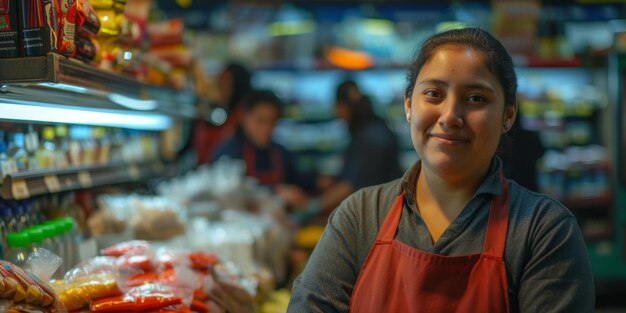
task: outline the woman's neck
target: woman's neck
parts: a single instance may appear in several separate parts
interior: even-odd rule
[[[487,173],[489,168],[489,162],[486,165],[474,171],[461,174],[457,173],[450,175],[441,174],[434,171],[423,164],[419,174],[416,186],[416,202],[421,210],[430,208],[439,209],[451,220],[455,218],[474,195]]]

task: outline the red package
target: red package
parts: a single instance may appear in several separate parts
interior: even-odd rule
[[[95,37],[97,34],[101,26],[100,21],[95,11],[88,1],[84,0],[77,0],[76,25],[78,34],[87,37]]]
[[[138,274],[131,277],[126,283],[126,287],[134,287],[150,283],[154,283],[158,281],[159,277],[158,273],[154,272],[148,272],[146,273]]]
[[[206,269],[219,263],[219,259],[214,254],[201,252],[193,252],[188,254],[188,257],[191,262],[192,268],[197,269]]]
[[[133,312],[163,308],[168,306],[181,304],[182,300],[178,297],[161,295],[149,295],[134,297],[126,295],[122,296],[108,298],[92,301],[90,305],[90,310],[93,312],[109,312],[118,311]]]
[[[76,46],[75,42],[77,10],[76,0],[60,0],[60,6],[58,14],[60,21],[60,35],[58,39],[58,51],[67,56],[73,57],[76,52]]]
[[[150,256],[143,254],[126,254],[119,257],[117,261],[117,266],[121,269],[140,269],[144,271],[151,271],[153,268]]]
[[[125,242],[100,250],[101,254],[107,256],[111,256],[118,257],[127,254],[144,254],[148,252],[150,248],[150,244],[146,241],[140,240],[135,240],[131,241]]]

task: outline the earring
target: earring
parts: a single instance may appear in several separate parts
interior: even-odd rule
[[[506,123],[505,121],[504,127],[504,131],[507,132],[508,132],[510,127],[510,123],[508,120]]]
[[[406,115],[406,120],[410,122],[410,115],[408,112]]]

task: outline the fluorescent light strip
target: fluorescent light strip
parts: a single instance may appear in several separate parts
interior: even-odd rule
[[[145,130],[163,130],[169,128],[172,124],[172,119],[165,115],[149,113],[140,113],[105,110],[92,110],[80,108],[57,107],[4,103],[0,102],[0,120],[7,120],[30,121],[57,123],[89,125],[115,127]]]
[[[83,93],[88,93],[88,89],[84,87],[61,83],[39,83],[38,85],[62,90],[72,92]]]
[[[154,100],[142,100],[128,97],[120,94],[113,93],[108,96],[109,100],[115,103],[132,109],[145,111],[149,110],[153,110],[157,108],[158,103]]]

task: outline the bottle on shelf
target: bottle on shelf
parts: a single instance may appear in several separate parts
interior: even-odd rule
[[[16,217],[18,224],[20,224],[22,228],[22,230],[32,226],[34,225],[30,219],[30,218],[27,211],[26,213],[26,207],[24,201],[14,201],[15,205],[13,207],[13,211]]]
[[[46,248],[43,246],[43,242],[45,238],[45,236],[43,230],[36,226],[32,227],[30,227],[24,230],[24,232],[29,236],[30,244],[29,248],[30,252],[35,252],[40,248]]]
[[[70,163],[68,159],[69,143],[68,133],[67,126],[61,124],[55,125],[55,160],[57,168],[65,168],[69,167]]]
[[[68,158],[71,166],[77,167],[82,165],[81,159],[82,149],[80,139],[81,141],[81,130],[80,126],[70,126],[69,136],[70,138],[68,150]]]
[[[4,178],[5,176],[10,174],[10,167],[8,154],[7,145],[5,141],[4,140],[4,134],[1,130],[0,133],[0,178]]]
[[[25,138],[24,133],[20,132],[16,132],[12,134],[12,140],[9,146],[9,160],[12,160],[11,164],[15,164],[15,168],[10,170],[14,173],[26,171],[29,169],[29,157],[27,152],[25,148]]]
[[[20,209],[15,209],[15,202],[13,201],[8,201],[4,203],[8,211],[7,216],[5,221],[9,232],[19,232],[23,230],[24,226],[18,222],[18,218],[15,212],[19,210]]]
[[[64,241],[66,245],[68,252],[67,260],[66,264],[67,268],[70,268],[77,264],[80,260],[79,249],[79,245],[82,239],[78,231],[77,225],[72,217],[65,217],[59,220],[64,226],[65,233],[64,234]]]
[[[63,263],[59,269],[55,274],[56,278],[62,278],[62,276],[68,269],[69,264],[68,247],[67,249],[64,236],[65,232],[65,226],[61,223],[56,220],[50,220],[41,225],[51,227],[54,231],[54,235],[50,238],[53,244],[56,248],[55,253],[63,259]]]
[[[106,135],[106,131],[104,127],[95,127],[93,130],[93,137],[94,135],[96,149],[95,156],[96,164],[105,165],[109,163],[109,159],[111,147],[110,140]]]
[[[24,267],[28,257],[29,253],[30,243],[30,239],[27,233],[21,232],[12,232],[7,235],[8,250],[6,260],[14,264],[19,267]]]
[[[55,153],[56,147],[54,140],[54,127],[47,126],[42,129],[42,135],[43,141],[38,150],[37,155],[38,162],[39,167],[43,169],[48,169],[56,167],[55,157]]]
[[[35,201],[29,200],[28,199],[27,204],[30,210],[30,214],[31,220],[33,224],[40,224],[44,222],[45,222],[46,218],[42,210],[42,202],[41,200]]]
[[[89,166],[93,166],[95,161],[95,142],[92,136],[92,128],[87,126],[81,126],[81,137],[82,157],[82,161],[83,165]]]
[[[37,159],[37,152],[39,148],[39,136],[34,126],[31,123],[28,127],[28,131],[25,138],[25,147],[29,157],[29,169],[39,169],[39,163]]]

